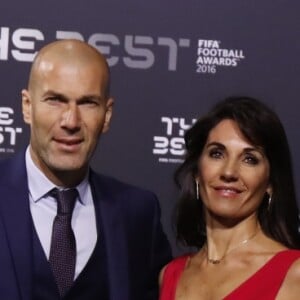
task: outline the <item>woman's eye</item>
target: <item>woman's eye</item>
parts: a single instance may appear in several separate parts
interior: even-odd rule
[[[249,164],[254,165],[258,164],[259,160],[258,158],[252,155],[249,155],[245,157],[244,161]]]
[[[217,149],[213,149],[209,151],[209,156],[213,158],[216,158],[217,159],[222,157],[223,155],[222,151],[221,151]]]

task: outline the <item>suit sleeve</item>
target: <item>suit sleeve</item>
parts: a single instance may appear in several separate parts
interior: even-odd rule
[[[164,232],[163,231],[162,225],[160,220],[161,216],[160,208],[159,203],[155,196],[155,206],[153,218],[152,242],[150,266],[151,271],[150,272],[149,284],[147,294],[145,300],[158,300],[159,291],[158,280],[159,273],[163,266],[167,264],[172,258],[171,250],[170,245]]]

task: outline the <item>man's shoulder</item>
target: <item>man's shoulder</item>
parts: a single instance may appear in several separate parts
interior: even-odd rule
[[[0,159],[0,183],[13,184],[13,186],[16,182],[20,182],[17,180],[26,180],[26,175],[25,156],[24,152],[18,152],[18,153],[11,156],[7,158]]]
[[[13,174],[21,174],[25,169],[25,153],[23,152],[19,152],[7,158],[0,159],[0,174],[4,175]]]
[[[125,182],[113,177],[106,175],[100,174],[92,170],[90,176],[91,182],[93,186],[97,189],[98,187],[101,192],[106,193],[112,194],[117,197],[119,196],[124,197],[129,196],[132,198],[137,198],[141,197],[144,199],[152,199],[152,200],[157,198],[154,192],[138,186],[131,184]]]
[[[25,166],[25,151],[21,151],[16,153],[8,157],[4,157],[0,159],[0,166],[3,167],[10,167],[14,165],[21,165]]]

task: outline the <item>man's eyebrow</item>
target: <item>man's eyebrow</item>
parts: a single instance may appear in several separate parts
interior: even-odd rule
[[[87,94],[89,95],[85,95],[75,100],[78,101],[84,101],[93,99],[99,101],[104,101],[105,99],[106,98],[102,96],[97,94]],[[69,100],[69,97],[61,93],[52,90],[48,90],[44,95],[44,97],[56,97],[63,100]]]
[[[105,97],[101,96],[102,95],[91,94],[89,95],[85,95],[79,98],[78,100],[81,101],[79,100],[84,100],[95,99],[99,101],[105,100]]]
[[[44,94],[44,97],[48,97],[48,96],[52,97],[56,97],[58,98],[67,100],[68,98],[68,97],[61,93],[50,90],[48,91]]]

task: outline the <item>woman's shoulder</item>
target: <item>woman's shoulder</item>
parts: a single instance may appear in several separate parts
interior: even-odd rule
[[[285,280],[287,281],[291,280],[292,281],[296,281],[300,290],[300,250],[288,250],[286,251],[288,255],[293,257],[292,263],[289,269],[288,270]]]
[[[186,254],[179,256],[174,259],[164,266],[160,272],[159,278],[159,282],[162,283],[164,277],[167,276],[172,276],[180,275],[182,272],[187,263],[191,256],[191,254]]]
[[[300,289],[300,250],[287,250],[282,252],[282,255],[286,256],[285,257],[285,262],[290,261],[290,266],[288,269],[280,290],[278,295],[278,299],[299,299]]]
[[[175,258],[166,265],[166,266],[171,265],[179,265],[187,261],[192,255],[193,254],[186,254],[179,256]]]
[[[166,300],[175,299],[176,288],[178,283],[178,281],[185,267],[185,266],[189,259],[190,255],[186,254],[178,257],[174,259],[170,262],[161,270],[159,279],[160,289],[160,300]]]

